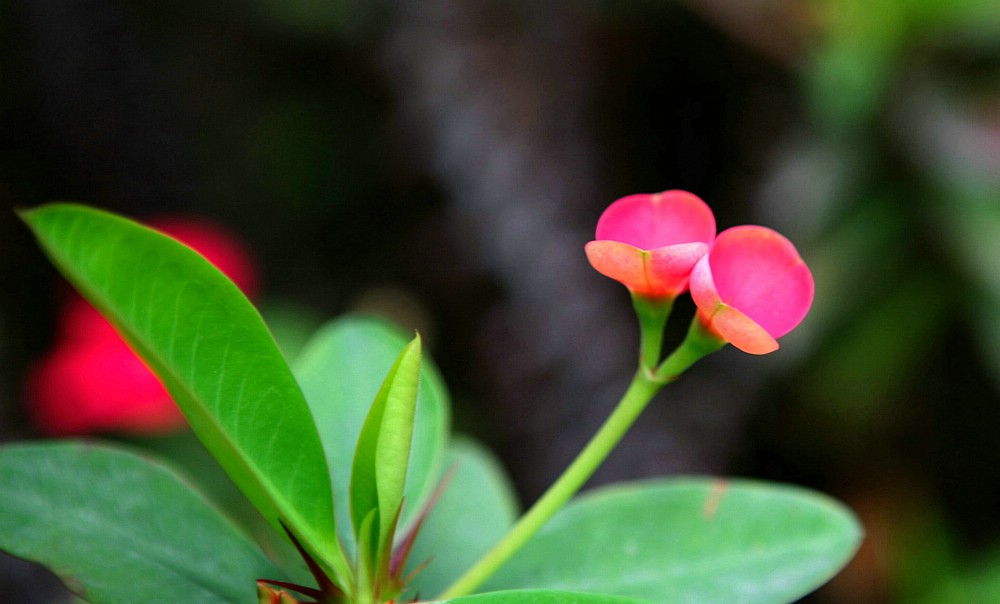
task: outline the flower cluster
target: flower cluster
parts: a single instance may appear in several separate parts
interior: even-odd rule
[[[674,190],[660,193],[631,195],[615,201],[607,208],[598,221],[595,239],[584,247],[590,263],[597,271],[622,283],[640,300],[669,302],[689,289],[698,309],[696,320],[705,332],[748,353],[765,354],[778,349],[777,340],[795,328],[807,314],[813,300],[814,282],[811,273],[793,245],[783,236],[766,227],[749,225],[733,227],[716,234],[716,223],[710,208],[699,197],[687,192]]]
[[[109,431],[151,434],[178,431],[186,426],[185,420],[162,384],[98,311],[81,297],[75,296],[66,301],[58,316],[56,345],[29,373],[26,384],[28,410],[38,429],[45,434],[61,436]],[[201,220],[177,217],[153,222],[152,226],[195,249],[233,280],[249,296],[257,289],[256,268],[243,244],[225,230]]]

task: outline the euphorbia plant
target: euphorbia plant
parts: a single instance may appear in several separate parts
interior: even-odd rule
[[[518,520],[508,482],[488,452],[466,439],[449,439],[447,391],[420,344],[378,320],[347,317],[332,321],[289,366],[259,315],[237,287],[200,255],[167,236],[106,212],[70,204],[49,205],[21,215],[58,269],[112,324],[162,381],[195,432],[285,545],[266,538],[264,550],[167,465],[116,445],[74,441],[6,445],[0,449],[0,477],[7,486],[0,504],[0,549],[50,567],[81,597],[90,602],[379,603],[441,600],[461,604],[672,602],[789,602],[829,579],[852,556],[861,530],[847,509],[821,495],[798,488],[740,480],[677,478],[628,483],[574,496],[659,390],[700,358],[730,342],[747,352],[766,353],[804,317],[812,298],[812,277],[790,243],[763,227],[737,227],[717,235],[709,206],[692,194],[674,191],[619,199],[603,216],[586,254],[596,269],[629,287],[640,321],[642,342],[636,375],[615,411],[553,486]],[[664,325],[674,301],[689,285],[699,309],[685,342],[665,358],[661,353]]]

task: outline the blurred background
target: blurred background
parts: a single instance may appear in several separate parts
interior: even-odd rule
[[[484,440],[502,457],[525,503],[530,503],[576,453],[622,393],[634,366],[638,336],[625,289],[591,270],[582,251],[604,206],[623,195],[677,188],[693,191],[713,206],[720,229],[747,222],[771,225],[794,241],[817,278],[816,302],[810,315],[773,356],[752,358],[729,348],[707,359],[660,395],[592,483],[680,473],[736,474],[811,486],[845,501],[861,516],[869,536],[854,563],[808,603],[955,603],[1000,601],[1000,73],[1000,5],[994,0],[651,0],[609,1],[457,0],[6,0],[0,11],[0,441],[46,436],[30,412],[25,379],[59,341],[57,318],[67,293],[11,209],[69,198],[143,219],[181,214],[223,225],[248,246],[260,277],[259,304],[290,339],[331,316],[357,310],[378,312],[422,331],[453,393],[456,428]],[[42,571],[7,557],[0,562],[0,593],[17,602],[61,602],[58,585]],[[676,342],[691,314],[691,303],[680,300],[671,329]],[[4,484],[0,496],[16,496],[17,485]]]

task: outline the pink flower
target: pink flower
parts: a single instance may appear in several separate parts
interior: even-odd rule
[[[30,413],[41,432],[52,435],[66,435],[110,431],[134,433],[168,433],[184,428],[186,422],[162,384],[96,309],[78,295],[66,302],[59,317],[56,346],[46,357],[39,361],[28,375],[26,393]],[[244,245],[226,231],[202,221],[189,218],[174,218],[153,223],[154,227],[189,245],[218,267],[249,295],[256,291],[258,280],[255,267]]]
[[[814,296],[814,282],[811,273],[792,244],[785,238],[771,229],[759,226],[737,226],[719,234],[711,251],[697,262],[690,277],[691,294],[698,308],[698,317],[708,331],[748,353],[761,355],[778,349],[777,339],[794,329],[807,314]]]
[[[128,433],[167,433],[183,429],[185,420],[160,382],[123,341],[118,339],[103,343],[69,342],[60,344],[34,367],[27,384],[30,408],[35,423],[42,432],[51,435],[85,434],[110,430]]]
[[[595,240],[584,246],[588,259],[597,271],[622,283],[637,295],[656,298],[673,298],[687,290],[691,270],[697,261],[707,253],[715,237],[716,223],[710,208],[698,197],[685,191],[673,190],[654,194],[637,194],[618,199],[607,208],[598,221]]]

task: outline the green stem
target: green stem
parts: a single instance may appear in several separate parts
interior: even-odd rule
[[[698,360],[724,346],[726,342],[708,331],[696,316],[692,323],[685,339],[679,347],[657,366],[661,348],[663,327],[670,312],[673,300],[643,298],[635,296],[633,300],[642,330],[640,366],[628,388],[615,409],[577,457],[558,479],[520,519],[506,536],[463,575],[440,595],[441,599],[455,598],[471,593],[491,576],[533,536],[575,495],[615,447],[658,391],[666,384],[674,380]]]
[[[674,298],[670,297],[653,298],[632,294],[633,306],[640,324],[640,356],[639,360],[640,368],[651,372],[660,359],[665,326],[672,309]]]
[[[708,331],[696,315],[692,321],[685,339],[680,346],[667,357],[660,366],[656,368],[652,375],[652,380],[665,384],[675,380],[687,369],[700,359],[722,348],[726,342]]]
[[[651,378],[648,372],[640,368],[618,405],[591,440],[561,476],[541,497],[501,541],[462,576],[440,595],[441,599],[453,598],[469,594],[494,573],[536,533],[582,487],[621,439],[663,384]]]

